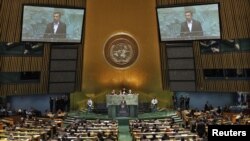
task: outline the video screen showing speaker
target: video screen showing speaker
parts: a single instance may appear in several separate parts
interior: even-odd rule
[[[27,5],[23,5],[22,22],[22,24],[21,41],[25,42],[29,41],[34,42],[50,42],[55,43],[53,42],[60,43],[81,43],[82,39],[82,35],[84,22],[85,9],[76,8],[54,7],[41,6]]]
[[[219,10],[219,5],[218,3],[215,3],[211,4],[207,4],[185,5],[183,6],[177,5],[165,7],[159,7],[156,9],[157,13],[158,23],[158,27],[160,34],[160,40],[163,41],[175,41],[190,40],[213,39],[221,39],[220,17]]]

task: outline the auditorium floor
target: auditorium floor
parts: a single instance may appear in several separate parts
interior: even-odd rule
[[[120,141],[132,141],[132,139],[131,135],[129,131],[129,126],[127,125],[122,125],[120,126],[119,124],[119,138],[118,136],[119,140]]]

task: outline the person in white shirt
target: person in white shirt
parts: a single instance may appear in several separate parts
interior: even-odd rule
[[[116,93],[114,88],[111,93],[111,95],[115,95]]]
[[[182,23],[181,24],[181,29],[180,36],[183,37],[193,37],[195,38],[203,36],[203,30],[200,22],[196,20],[195,20],[191,17],[193,17],[193,12],[191,10],[187,10],[186,12],[185,10],[185,15],[186,21]]]
[[[93,105],[93,101],[89,98],[87,102],[88,113],[89,112],[93,111],[92,110]]]
[[[130,89],[129,88],[128,94],[132,94],[132,90]]]
[[[151,101],[152,111],[155,112],[156,112],[157,108],[158,101],[155,96]]]
[[[44,34],[44,38],[66,38],[66,24],[64,23],[60,20],[62,15],[62,13],[58,11],[57,11],[53,13],[53,22],[47,24],[47,26]]]
[[[126,88],[123,88],[122,91],[123,94],[126,94],[127,92]]]

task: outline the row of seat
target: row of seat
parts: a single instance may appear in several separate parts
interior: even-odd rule
[[[139,141],[144,140],[142,141],[147,141],[154,140],[152,141],[172,140],[195,140],[198,138],[197,134],[191,133],[190,130],[183,128],[179,121],[177,122],[175,122],[176,115],[171,115],[173,116],[161,119],[139,120],[130,120],[129,122],[130,130],[133,140],[134,141]]]
[[[118,121],[116,120],[87,120],[79,118],[75,118],[73,117],[71,118],[67,118],[67,122],[68,124],[58,135],[58,139],[67,140],[71,139],[78,140],[88,140],[86,139],[93,140],[104,140],[118,141]]]

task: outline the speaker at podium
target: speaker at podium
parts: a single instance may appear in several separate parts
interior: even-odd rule
[[[137,117],[138,115],[138,94],[134,94],[120,95],[112,95],[108,94],[107,96],[106,94],[106,105],[108,108],[108,114],[109,118],[124,117]]]

